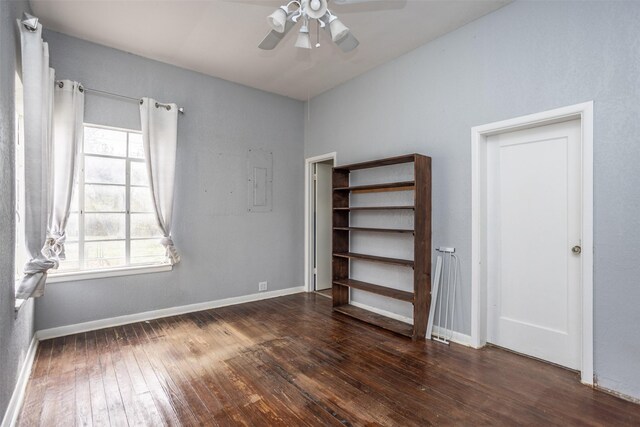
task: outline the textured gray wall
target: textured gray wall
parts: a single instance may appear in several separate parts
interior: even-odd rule
[[[44,38],[50,43],[51,58],[57,77],[80,81],[87,87],[111,91],[135,97],[150,96],[165,102],[172,101],[185,108],[186,114],[179,117],[176,194],[173,225],[174,240],[183,260],[172,272],[83,281],[50,284],[36,304],[36,323],[38,330],[140,312],[257,293],[259,281],[268,280],[270,291],[303,285],[303,103],[175,67],[53,32],[45,32]],[[247,172],[246,159],[248,149],[263,149],[273,152],[273,211],[266,213],[247,213]],[[136,103],[87,94],[85,122],[140,129],[139,109]]]
[[[637,169],[640,162],[640,45],[639,38],[640,2],[516,2],[311,100],[305,130],[305,153],[307,157],[337,150],[340,164],[411,152],[420,152],[433,157],[433,246],[451,245],[456,247],[462,260],[462,285],[456,329],[466,334],[470,331],[471,168],[470,127],[591,100],[595,102],[594,156],[595,160],[595,370],[599,385],[640,398],[640,297],[638,253],[640,249],[640,174]]]
[[[12,2],[0,1],[0,234],[4,237],[0,238],[0,421],[4,415],[15,386],[17,378],[34,332],[33,302],[29,301],[22,307],[16,319],[14,315],[14,297],[15,293],[14,282],[14,184],[14,80],[19,42],[18,30],[15,21],[28,7],[26,0]]]

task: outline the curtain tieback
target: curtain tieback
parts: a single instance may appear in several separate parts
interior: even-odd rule
[[[54,259],[48,259],[41,257],[37,257],[27,262],[24,267],[24,276],[16,292],[16,299],[27,299],[33,297],[38,297],[44,295],[44,286],[46,279],[48,270],[58,267],[58,261]]]
[[[50,269],[58,267],[58,261],[54,259],[47,259],[39,257],[30,260],[25,264],[24,269],[24,274],[27,275],[41,273],[46,273]]]
[[[176,264],[180,261],[180,257],[177,251],[171,238],[172,237],[163,237],[161,241],[162,245],[166,247],[167,256],[171,260],[171,264]]]
[[[66,240],[66,232],[55,231],[49,233],[45,242],[45,244],[42,250],[42,254],[46,257],[52,259],[59,259],[63,260],[66,258],[65,255],[64,244]]]

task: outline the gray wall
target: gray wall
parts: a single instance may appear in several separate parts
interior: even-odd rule
[[[411,152],[424,153],[433,157],[433,246],[451,245],[456,247],[462,260],[462,285],[456,329],[466,334],[470,331],[470,303],[471,179],[470,127],[591,100],[595,101],[595,294],[595,371],[599,385],[640,398],[640,297],[638,253],[640,249],[640,175],[637,168],[640,163],[640,48],[639,42],[640,2],[516,2],[313,99],[307,104],[310,119],[305,125],[305,153],[307,157],[337,150],[340,164]]]
[[[16,318],[14,314],[14,247],[15,243],[14,202],[14,115],[14,80],[19,42],[18,30],[15,21],[28,7],[26,1],[5,2],[0,0],[0,232],[3,237],[0,240],[0,421],[4,415],[34,332],[33,301],[26,302]]]
[[[52,284],[48,285],[45,296],[36,301],[36,324],[38,330],[140,312],[257,293],[259,281],[267,280],[271,291],[303,285],[303,104],[297,101],[203,75],[53,32],[45,32],[44,37],[49,43],[52,63],[58,77],[80,81],[87,87],[110,91],[135,97],[150,96],[165,102],[172,101],[185,108],[186,114],[179,117],[176,193],[174,213],[174,240],[183,260],[172,272]],[[248,149],[263,149],[273,152],[273,211],[266,213],[247,213],[247,172],[246,160]],[[140,129],[139,109],[136,103],[89,94],[86,98],[85,122]]]

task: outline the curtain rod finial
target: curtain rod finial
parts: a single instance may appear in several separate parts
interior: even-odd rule
[[[24,12],[23,15],[21,22],[27,30],[33,32],[37,31],[39,18],[36,17]]]

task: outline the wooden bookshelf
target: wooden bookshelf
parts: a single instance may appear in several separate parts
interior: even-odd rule
[[[334,311],[415,339],[425,339],[430,300],[431,266],[431,158],[418,154],[410,154],[401,156],[335,167],[333,171],[333,307]],[[401,235],[413,235],[414,247],[414,258],[409,260],[359,253],[350,252],[350,234],[353,232],[387,233]],[[413,292],[403,291],[392,287],[355,280],[349,277],[351,260],[389,264],[413,269]],[[413,325],[380,315],[350,304],[350,289],[355,289],[411,303],[413,304]],[[414,229],[355,227],[350,225],[350,213],[356,211],[366,211],[381,212],[395,210],[414,210]],[[350,171],[382,167],[404,163],[414,163],[414,180],[365,185],[350,185]],[[413,205],[387,206],[350,206],[350,195],[355,193],[384,192],[389,191],[413,191]]]

